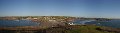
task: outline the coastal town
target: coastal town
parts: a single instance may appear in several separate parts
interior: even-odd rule
[[[47,22],[53,21],[54,22],[69,22],[77,20],[90,20],[103,21],[111,20],[108,18],[88,18],[80,17],[76,17],[64,16],[7,16],[5,17],[0,17],[0,20],[30,20],[34,21]]]
[[[72,21],[76,19],[76,17],[72,17],[60,16],[22,16],[24,17],[16,16],[9,16],[7,17],[0,17],[1,20],[28,20],[37,21],[46,22],[50,21],[59,22],[63,22]]]

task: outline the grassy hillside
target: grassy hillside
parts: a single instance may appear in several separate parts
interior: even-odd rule
[[[92,25],[74,25],[70,26],[64,26],[54,27],[42,29],[38,28],[37,29],[33,28],[29,28],[28,26],[28,29],[24,28],[26,29],[21,28],[17,29],[13,28],[15,30],[9,29],[4,29],[0,30],[0,33],[120,33],[120,29],[113,28],[105,27],[98,26]]]
[[[109,31],[105,30],[107,31],[101,29],[106,27],[95,26],[91,25],[84,26],[76,25],[74,26],[62,27],[52,28],[48,28],[50,29],[46,30],[47,32],[45,33],[117,33],[113,31]]]

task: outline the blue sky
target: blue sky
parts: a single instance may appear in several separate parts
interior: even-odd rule
[[[89,17],[100,17],[115,18],[120,18],[120,14],[119,16],[120,12],[120,0],[0,0],[0,16],[74,16]]]

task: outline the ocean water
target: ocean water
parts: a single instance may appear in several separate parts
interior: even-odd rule
[[[98,26],[103,26],[116,28],[120,28],[120,20],[113,20],[109,21],[105,21],[99,22],[95,21],[84,23],[87,24],[94,24]]]
[[[30,20],[0,20],[0,27],[10,27],[23,26],[40,26],[40,23],[34,22],[33,22]],[[113,20],[109,21],[104,21],[100,22],[94,21],[88,22],[90,21],[85,22],[87,21],[77,21],[73,22],[74,24],[83,25],[87,24],[85,25],[90,24],[94,24],[98,26],[103,26],[116,28],[120,28],[120,20]]]
[[[116,20],[104,21],[99,22],[97,21],[83,21],[77,20],[79,21],[72,22],[73,24],[80,25],[94,25],[92,24],[99,26],[111,27],[116,28],[120,28],[120,20]]]
[[[0,20],[0,27],[10,27],[23,26],[37,26],[41,23],[33,22],[30,20]]]

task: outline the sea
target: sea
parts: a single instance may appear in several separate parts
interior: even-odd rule
[[[24,26],[39,26],[40,23],[34,22],[30,20],[0,20],[0,27],[11,27]]]
[[[78,21],[73,22],[73,24],[82,25],[91,25],[102,26],[115,28],[120,28],[120,20],[116,19],[118,20],[114,19],[116,20],[104,21],[91,21],[87,22],[78,20]]]
[[[0,20],[0,27],[11,27],[24,26],[40,26],[40,23],[31,21],[32,20]],[[86,21],[88,22],[84,21],[77,21],[73,22],[74,24],[85,25],[91,25],[89,24],[93,25],[92,24],[99,26],[111,27],[116,28],[120,28],[120,20],[111,20],[109,21]]]

